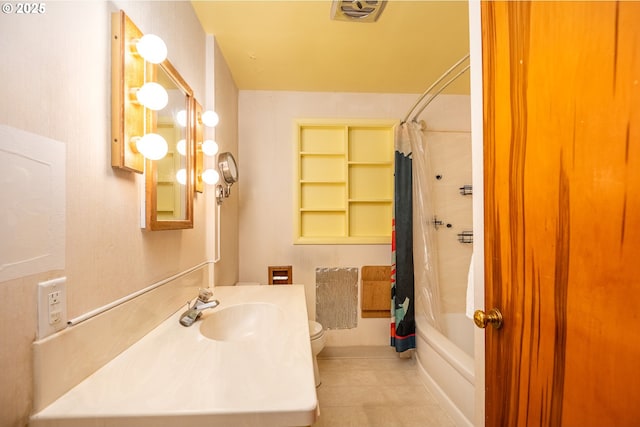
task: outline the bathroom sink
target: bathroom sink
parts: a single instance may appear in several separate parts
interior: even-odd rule
[[[221,305],[205,310],[192,327],[179,326],[183,310],[177,312],[100,369],[31,417],[30,427],[81,427],[101,425],[136,427],[202,427],[227,427],[232,426],[255,427],[310,426],[317,420],[318,409],[304,285],[283,286],[219,286],[214,291]],[[175,299],[175,307],[181,306],[181,300]]]
[[[266,303],[245,303],[221,308],[208,314],[201,322],[200,327],[200,331],[202,335],[210,339],[218,341],[236,341],[259,340],[268,340],[278,331],[278,324],[282,321],[283,313],[281,309],[274,304]]]

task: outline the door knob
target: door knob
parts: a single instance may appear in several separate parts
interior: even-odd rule
[[[476,326],[480,328],[486,328],[489,323],[496,329],[501,329],[503,322],[503,318],[501,312],[496,308],[492,308],[487,314],[482,310],[476,310],[474,313],[474,317],[473,319]]]

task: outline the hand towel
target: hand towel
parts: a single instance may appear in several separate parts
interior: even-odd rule
[[[466,316],[473,320],[474,313],[475,309],[474,298],[475,294],[474,283],[474,277],[473,272],[474,268],[473,255],[472,253],[470,260],[468,275],[466,297]]]

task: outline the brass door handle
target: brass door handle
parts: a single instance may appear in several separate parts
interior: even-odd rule
[[[486,328],[489,323],[496,329],[501,329],[503,322],[503,318],[501,312],[496,308],[492,308],[487,314],[482,310],[476,310],[474,313],[474,317],[473,319],[476,326],[480,328]]]

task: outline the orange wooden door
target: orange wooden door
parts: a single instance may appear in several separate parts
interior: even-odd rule
[[[507,1],[481,4],[483,48],[485,200],[485,309],[500,308],[504,318],[503,329],[486,329],[486,426],[566,426],[587,427],[640,426],[640,2]]]

